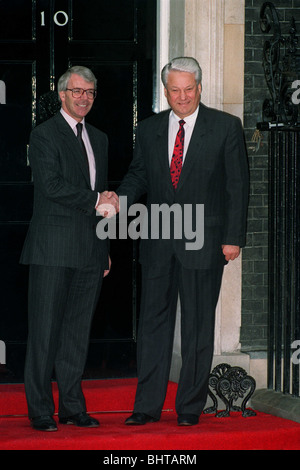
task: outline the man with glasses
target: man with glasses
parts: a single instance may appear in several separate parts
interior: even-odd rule
[[[33,215],[21,257],[21,263],[30,265],[29,278],[28,305],[29,329],[25,370],[25,386],[29,418],[34,429],[45,431],[57,431],[57,424],[53,418],[54,410],[51,382],[54,369],[59,391],[59,423],[72,424],[82,427],[96,427],[100,423],[86,413],[85,399],[81,387],[81,380],[86,360],[91,322],[99,296],[103,277],[108,274],[110,267],[107,240],[100,240],[96,235],[97,214],[109,216],[104,204],[114,205],[118,211],[114,193],[107,191],[107,135],[84,121],[92,107],[96,94],[97,79],[89,69],[75,65],[58,80],[58,92],[62,107],[59,113],[34,129],[30,137],[29,158],[34,180],[34,204]]]

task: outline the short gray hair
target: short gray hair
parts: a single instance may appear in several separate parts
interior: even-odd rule
[[[94,84],[95,90],[97,86],[97,80],[95,76],[91,70],[86,67],[82,66],[74,66],[70,68],[59,78],[57,88],[58,92],[67,90],[68,84],[68,83],[71,77],[71,75],[76,74],[83,78],[85,81],[89,82],[93,82]]]
[[[176,71],[186,72],[195,74],[195,78],[197,85],[201,84],[202,78],[202,71],[200,66],[196,59],[189,57],[179,57],[173,59],[167,64],[163,67],[161,74],[161,78],[164,86],[166,89],[168,78],[169,72],[173,70]]]

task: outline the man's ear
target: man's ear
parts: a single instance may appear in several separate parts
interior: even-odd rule
[[[65,101],[65,91],[61,91],[59,92],[59,96],[61,100],[61,101]]]

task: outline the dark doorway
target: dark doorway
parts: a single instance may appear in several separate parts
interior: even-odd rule
[[[21,0],[0,0],[0,195],[1,199],[0,218],[0,248],[1,252],[0,295],[0,382],[22,382],[27,333],[27,268],[19,264],[19,258],[32,213],[33,187],[31,171],[27,157],[29,135],[32,128],[58,111],[55,86],[59,77],[70,65],[84,65],[92,69],[98,79],[98,94],[94,107],[87,120],[108,134],[110,146],[109,155],[109,188],[115,190],[125,173],[132,158],[137,121],[152,114],[155,77],[156,49],[156,0]],[[105,281],[93,323],[86,373],[86,378],[103,378],[129,376],[135,375],[135,352],[139,299],[139,269],[137,261],[138,242],[117,239],[111,241],[112,271]]]

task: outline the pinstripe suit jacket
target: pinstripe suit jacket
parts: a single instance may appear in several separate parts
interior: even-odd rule
[[[86,125],[95,158],[96,168],[96,179],[95,190],[91,190],[87,166],[73,131],[60,113],[38,126],[32,131],[30,139],[29,158],[33,174],[34,186],[34,205],[32,218],[21,256],[20,263],[25,264],[33,264],[70,267],[77,268],[86,265],[92,254],[103,262],[105,268],[108,262],[108,254],[107,241],[99,240],[96,235],[96,224],[99,219],[96,215],[95,207],[97,199],[97,191],[101,192],[107,189],[107,157],[108,141],[106,135],[89,124]]]
[[[168,152],[168,133],[169,111],[164,111],[145,120],[138,125],[134,158],[129,170],[117,192],[128,197],[128,205],[138,200],[143,193],[147,194],[148,224],[151,228],[151,205],[177,204],[183,209],[185,204],[189,204],[193,211],[193,228],[195,232],[195,209],[197,204],[204,204],[204,246],[196,251],[186,249],[186,243],[191,241],[185,235],[183,227],[181,240],[171,235],[170,239],[165,239],[161,236],[152,240],[149,228],[149,236],[141,241],[140,260],[142,264],[148,265],[166,262],[174,253],[185,267],[196,269],[210,269],[226,263],[221,247],[222,244],[244,246],[245,242],[248,195],[248,167],[242,128],[240,120],[236,117],[200,104],[199,111],[176,191],[173,188],[170,174]]]

